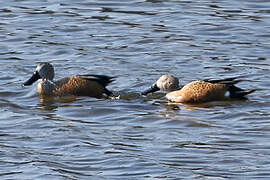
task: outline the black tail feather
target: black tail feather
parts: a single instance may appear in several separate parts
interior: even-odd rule
[[[230,93],[230,98],[243,98],[247,95],[252,93],[257,90],[253,89],[254,90],[245,90],[240,88],[233,85],[229,85],[231,86],[228,86],[228,90]]]
[[[106,88],[104,90],[106,91],[104,93],[108,96],[110,96],[114,94]]]
[[[254,92],[256,90],[245,90],[240,88],[234,85],[237,83],[241,81],[242,80],[236,79],[239,77],[231,77],[233,78],[217,79],[208,79],[204,80],[205,82],[214,83],[218,83],[225,84],[228,88],[228,90],[230,94],[230,98],[245,98],[245,96],[249,94]]]

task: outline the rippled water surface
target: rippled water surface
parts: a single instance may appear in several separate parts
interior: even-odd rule
[[[151,179],[268,179],[270,175],[270,95],[269,91],[270,67],[270,2],[266,0],[227,0],[177,1],[169,0],[131,0],[127,1],[107,0],[84,0],[68,1],[46,0],[8,0],[1,2],[0,13],[0,126],[0,179]],[[166,101],[162,92],[143,97],[139,94],[153,83],[163,73],[170,73],[180,78],[182,85],[197,79],[241,76],[245,80],[238,84],[243,88],[258,90],[246,100],[218,102],[196,105],[173,104]],[[22,88],[20,84],[29,78],[39,62],[50,62],[55,66],[56,78],[77,74],[102,74],[118,77],[107,88],[120,95],[120,99],[97,99],[86,97],[56,99],[38,97],[35,85]]]

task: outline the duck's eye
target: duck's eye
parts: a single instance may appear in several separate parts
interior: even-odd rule
[[[39,78],[37,79],[41,78],[41,77],[38,71],[34,71],[34,73],[33,74]]]

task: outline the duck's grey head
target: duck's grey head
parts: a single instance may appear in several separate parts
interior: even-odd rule
[[[32,84],[39,79],[42,79],[53,80],[54,76],[54,70],[53,66],[49,63],[45,62],[46,63],[40,63],[36,68],[36,69],[33,74],[31,78],[29,79],[24,83],[22,84],[25,86],[31,85]]]
[[[142,95],[147,95],[147,94],[155,92],[160,90],[165,91],[169,91],[167,92],[173,91],[179,89],[179,82],[178,78],[174,77],[173,75],[167,74],[166,75],[162,75],[151,87],[143,92],[142,91]]]

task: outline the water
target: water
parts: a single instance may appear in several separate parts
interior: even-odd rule
[[[270,3],[265,0],[216,1],[212,0],[194,1],[134,0],[122,2],[114,0],[87,0],[67,1],[45,0],[9,0],[1,3],[0,14],[0,58],[1,62],[0,87],[0,179],[7,179],[228,179],[266,179],[270,178],[269,141],[270,136],[269,65]],[[167,103],[162,92],[143,97],[138,94],[149,87],[163,73],[170,73],[180,78],[182,85],[196,79],[242,76],[245,81],[239,82],[240,87],[258,90],[249,96],[249,100],[239,101],[214,102],[195,106]],[[39,62],[49,62],[54,65],[56,72],[56,79],[69,75],[93,73],[117,76],[117,80],[107,88],[121,95],[121,99],[97,99],[85,97],[57,99],[41,98],[37,95],[35,86],[22,88],[20,84],[29,78]]]

